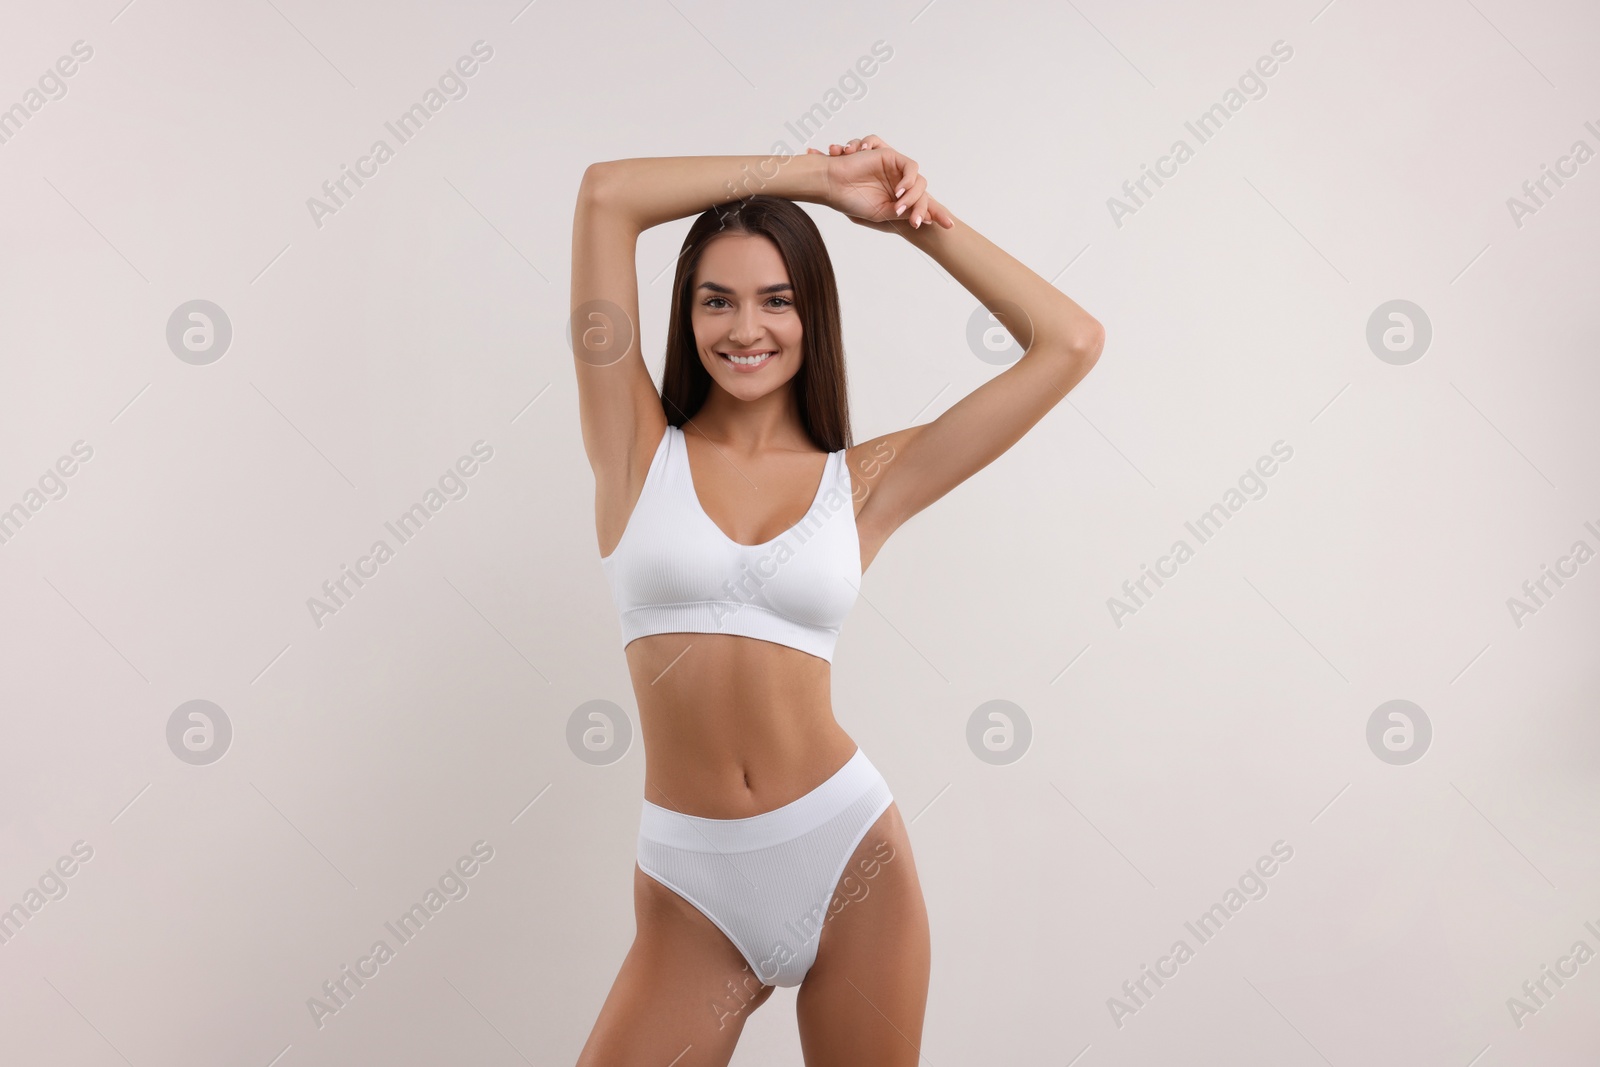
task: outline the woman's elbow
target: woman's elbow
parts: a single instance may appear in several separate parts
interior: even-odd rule
[[[1105,336],[1103,325],[1097,320],[1091,319],[1079,328],[1072,343],[1068,346],[1074,354],[1092,364],[1099,356],[1103,348]]]
[[[608,193],[614,181],[616,161],[600,161],[589,164],[582,177],[579,190],[579,200],[593,203],[599,201],[604,193]]]

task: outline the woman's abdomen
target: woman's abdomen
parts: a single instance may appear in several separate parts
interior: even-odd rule
[[[784,805],[823,782],[854,753],[856,746],[834,719],[831,703],[831,668],[829,662],[788,647],[745,637],[717,634],[677,633],[648,636],[631,643],[626,650],[639,709],[646,759],[645,799],[668,809],[708,818],[743,818]]]

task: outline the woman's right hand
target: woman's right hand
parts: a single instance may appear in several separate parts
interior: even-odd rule
[[[914,229],[932,218],[948,229],[954,227],[954,219],[927,192],[925,179],[919,175],[917,162],[896,151],[875,135],[829,146],[828,191],[826,203],[859,224],[886,231],[894,230],[893,222],[902,219],[910,221]],[[810,147],[808,154],[823,154],[818,150]]]

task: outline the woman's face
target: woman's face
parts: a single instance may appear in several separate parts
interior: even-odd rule
[[[754,400],[785,385],[798,371],[802,358],[802,328],[787,270],[777,246],[765,236],[730,232],[713,240],[704,248],[693,280],[691,324],[701,362],[719,386],[737,399]],[[726,357],[756,355],[772,353],[744,367]]]

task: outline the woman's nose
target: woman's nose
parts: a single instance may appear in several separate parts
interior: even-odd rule
[[[753,342],[760,333],[756,309],[747,306],[736,314],[733,330],[730,334],[730,339],[741,345]]]

